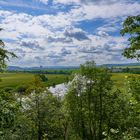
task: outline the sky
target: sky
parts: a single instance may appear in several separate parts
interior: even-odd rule
[[[94,60],[98,64],[112,64],[129,63],[136,62],[136,60],[131,60],[127,59],[122,56],[122,52],[124,48],[128,47],[127,37],[123,37],[119,34],[122,27],[123,22],[127,16],[136,15],[140,14],[140,0],[0,0],[0,27],[4,29],[4,30],[0,32],[0,38],[5,42],[6,48],[10,51],[14,52],[19,58],[14,58],[7,64],[9,65],[25,67],[42,66],[77,66],[84,63],[86,61]]]

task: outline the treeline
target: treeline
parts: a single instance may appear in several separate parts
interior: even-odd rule
[[[125,68],[121,71],[125,73],[140,74],[140,68],[127,68],[129,67]]]
[[[110,71],[112,72],[123,73],[127,73],[136,74],[140,74],[140,68],[132,68],[127,67],[123,68],[111,68]]]
[[[71,74],[76,71],[78,70],[76,69],[61,69],[63,70],[58,69],[54,70],[55,69],[50,70],[52,69],[48,70],[27,70],[23,71],[17,70],[10,70],[12,71],[8,70],[5,72],[14,73],[12,72],[17,73],[27,73],[40,74]]]
[[[30,87],[26,91],[19,90],[18,93],[8,93],[4,91],[0,93],[0,139],[3,140],[71,140],[129,140],[140,139],[140,103],[139,105],[140,97],[140,77],[126,77],[124,90],[122,91],[115,87],[111,78],[110,72],[106,69],[101,67],[96,67],[95,62],[88,62],[80,67],[79,71],[73,77],[73,79],[69,85],[68,90],[63,96],[60,97],[59,90],[56,95],[51,94],[43,85],[39,76],[36,75],[34,80]]]

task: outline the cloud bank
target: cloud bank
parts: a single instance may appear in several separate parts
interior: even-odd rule
[[[109,63],[124,63],[129,61],[125,59],[121,55],[123,48],[127,46],[126,38],[122,38],[119,34],[119,30],[121,29],[122,23],[125,18],[130,15],[137,15],[140,11],[140,4],[136,1],[129,1],[107,0],[109,1],[101,0],[59,0],[55,0],[50,4],[50,0],[32,0],[32,6],[36,7],[36,3],[43,5],[39,9],[46,7],[46,8],[51,8],[52,13],[50,12],[40,13],[43,11],[37,10],[33,11],[27,8],[27,12],[18,9],[18,5],[25,7],[25,2],[23,1],[16,6],[17,10],[15,10],[9,0],[7,0],[5,3],[1,1],[0,4],[3,6],[0,9],[0,27],[5,28],[0,34],[1,38],[6,42],[6,47],[14,52],[20,57],[17,59],[13,59],[10,63],[10,65],[36,66],[41,65],[47,66],[48,65],[78,65],[88,60],[95,60],[98,64]],[[10,4],[9,5],[8,10],[5,10],[4,3],[6,6],[6,2]]]

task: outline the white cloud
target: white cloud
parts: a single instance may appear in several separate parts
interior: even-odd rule
[[[55,5],[56,4],[60,3],[58,4],[69,4],[76,3],[74,4],[78,3],[76,4],[80,3],[80,0],[54,0]]]
[[[111,2],[110,5],[104,4],[103,0],[102,0],[102,4],[82,4],[76,7],[72,7],[68,12],[61,11],[56,14],[49,14],[39,15],[33,16],[26,13],[17,13],[12,11],[8,11],[0,10],[0,27],[3,27],[5,30],[0,33],[2,37],[1,38],[5,40],[13,40],[6,43],[7,48],[14,51],[19,55],[19,59],[12,61],[12,64],[18,65],[22,64],[27,66],[41,65],[67,65],[68,63],[72,65],[77,65],[87,60],[95,59],[99,63],[103,63],[114,62],[118,60],[122,60],[121,51],[124,47],[126,42],[126,39],[120,37],[110,36],[108,32],[113,31],[115,32],[118,28],[118,23],[120,24],[121,20],[126,16],[136,14],[140,12],[140,3],[131,3]],[[89,32],[85,31],[80,27],[79,22],[91,20],[94,21],[99,18],[106,20],[106,24],[102,26],[95,29],[95,32]],[[56,0],[55,3],[65,3],[63,4],[72,3],[79,3],[79,1],[71,0]],[[42,2],[48,2],[48,0],[42,0]]]
[[[135,15],[139,13],[140,11],[140,4],[138,3],[132,3],[134,4],[126,3],[113,3],[115,4],[107,5],[82,5],[81,7],[74,9],[71,10],[71,13],[70,13],[73,18],[78,20],[80,21],[81,20],[90,20],[98,18],[102,18],[104,19],[120,17],[131,15]]]
[[[81,4],[79,5],[84,4],[113,4],[114,3],[121,2],[121,0],[53,0],[53,3],[56,4],[62,4],[66,5],[73,4]],[[127,2],[126,1],[128,2],[130,0],[123,0],[123,2]]]
[[[107,37],[109,35],[107,33],[101,30],[99,30],[97,34],[102,37]]]
[[[48,4],[48,0],[38,0],[41,2],[45,4]]]

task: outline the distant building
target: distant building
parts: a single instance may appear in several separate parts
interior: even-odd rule
[[[43,66],[40,66],[40,69],[43,69]]]
[[[112,68],[111,71],[114,72],[121,72],[124,71],[120,68]]]

